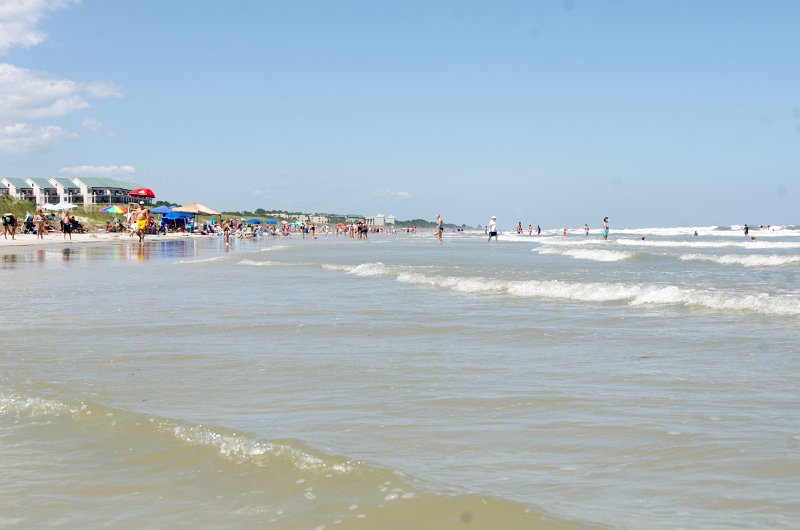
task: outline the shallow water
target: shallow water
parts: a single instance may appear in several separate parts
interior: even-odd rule
[[[69,247],[62,249],[7,249],[0,257],[4,349],[0,354],[0,444],[7,480],[0,481],[0,527],[9,528],[56,527],[172,528],[184,525],[221,528],[562,528],[793,528],[800,517],[800,423],[797,331],[800,320],[800,237],[790,231],[749,242],[736,233],[695,237],[659,229],[645,239],[624,232],[604,243],[595,236],[503,236],[489,245],[481,234],[447,234],[442,246],[430,236],[386,235],[359,241],[335,239],[238,242],[227,252],[217,239]]]

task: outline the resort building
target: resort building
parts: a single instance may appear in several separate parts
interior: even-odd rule
[[[310,218],[310,222],[314,224],[326,224],[329,222],[328,217],[319,215],[312,215]]]
[[[19,200],[34,201],[34,193],[33,188],[25,179],[8,177],[0,179],[0,181],[5,186],[8,195]]]
[[[29,178],[25,180],[32,188],[35,201],[37,205],[48,204],[55,204],[61,201],[60,200],[56,186],[49,181],[52,179],[38,178]]]
[[[77,177],[72,179],[72,183],[78,187],[82,196],[84,204],[125,204],[142,200],[147,204],[152,204],[152,200],[148,198],[143,199],[130,197],[128,194],[131,190],[142,187],[140,184],[115,178],[87,177]]]
[[[81,193],[80,187],[73,182],[68,178],[51,178],[49,181],[51,185],[55,186],[58,199],[56,202],[67,202],[78,205],[84,204],[83,196]]]
[[[394,226],[396,219],[394,215],[383,216],[385,215],[380,213],[372,217],[368,217],[366,220],[368,225],[371,226],[381,227],[386,226]]]

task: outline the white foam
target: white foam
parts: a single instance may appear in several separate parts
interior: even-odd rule
[[[280,262],[270,261],[260,261],[248,259],[243,259],[237,263],[240,265],[251,266],[264,267],[275,266],[280,265]]]
[[[202,258],[187,260],[182,260],[174,262],[173,264],[193,264],[211,262],[220,260],[225,258],[228,256],[214,256],[216,257]]]
[[[357,276],[367,277],[372,276],[380,276],[389,274],[389,270],[382,262],[375,262],[373,263],[367,263],[356,265],[339,265],[325,264],[321,267],[326,270],[341,271]]]
[[[686,254],[678,257],[682,260],[687,261],[705,261],[725,265],[741,265],[747,267],[760,267],[783,266],[796,263],[800,263],[800,256],[768,255],[715,255],[693,254]]]
[[[605,262],[613,262],[628,259],[632,257],[634,253],[623,251],[619,251],[596,249],[561,249],[550,246],[536,249],[540,254],[552,254],[563,255],[578,259]]]
[[[57,401],[40,398],[30,397],[19,397],[0,394],[0,414],[5,415],[12,415],[26,414],[32,416],[39,416],[66,413],[74,414],[78,412],[78,409]]]
[[[415,273],[405,272],[397,274],[397,281],[413,285],[449,289],[457,292],[470,293],[503,294],[515,296],[574,301],[603,302],[626,302],[631,305],[680,305],[704,307],[708,309],[728,311],[748,311],[767,314],[800,315],[800,299],[793,296],[747,295],[717,291],[707,291],[668,285],[629,285],[614,283],[587,283],[546,280],[509,281],[475,277],[438,277]]]
[[[672,248],[676,247],[695,248],[724,248],[759,249],[796,249],[800,248],[800,242],[772,241],[760,241],[742,240],[736,241],[732,240],[728,241],[689,241],[667,240],[647,240],[623,239],[615,239],[614,243],[620,245],[629,246],[652,247],[663,247]]]

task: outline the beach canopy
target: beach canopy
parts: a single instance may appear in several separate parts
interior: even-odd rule
[[[53,204],[43,204],[41,207],[42,209],[47,210],[55,211],[60,209],[57,205]]]
[[[277,223],[276,221],[272,220],[269,220],[265,221],[265,223],[271,225],[276,225]]]
[[[199,203],[193,203],[190,204],[172,208],[173,212],[201,215],[220,215],[220,213],[205,206]]]
[[[54,205],[43,205],[43,208],[50,210],[66,210],[71,209],[76,207],[76,205],[66,201],[62,201]]]
[[[155,208],[149,213],[153,214],[157,214],[162,215],[172,212],[172,208],[168,206],[163,206],[163,205]]]
[[[189,219],[195,216],[194,214],[184,213],[172,211],[165,214],[163,214],[163,218],[167,220],[172,220]]]
[[[247,221],[248,224],[260,224],[263,222],[259,219],[253,218],[249,219]]]

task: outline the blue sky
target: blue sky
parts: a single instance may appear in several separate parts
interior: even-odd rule
[[[160,198],[182,203],[198,201],[218,209],[280,209],[433,218],[440,211],[447,222],[485,224],[490,214],[509,227],[520,221],[549,227],[597,225],[606,214],[617,227],[732,224],[799,224],[796,205],[800,191],[800,2],[579,0],[499,1],[241,1],[0,0],[0,175],[14,177],[114,175],[138,181],[154,189]]]

